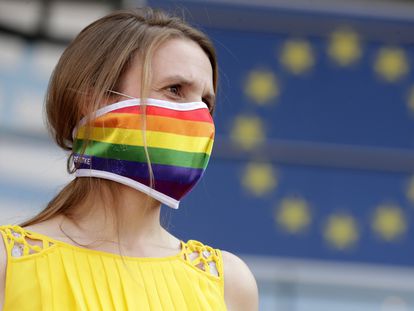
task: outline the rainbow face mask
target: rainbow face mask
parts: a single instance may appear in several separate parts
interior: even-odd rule
[[[83,155],[81,155],[83,141],[86,137],[86,125],[87,121],[84,117],[73,131],[74,143],[73,147],[74,155],[74,161],[78,167],[75,176],[80,177],[97,177],[112,180],[129,186],[145,193],[172,208],[178,208],[180,199],[193,188],[203,175],[209,160],[214,140],[214,124],[207,106],[204,102],[178,103],[152,99],[147,99],[144,107],[140,107],[140,99],[130,99],[106,106],[96,111],[94,120],[90,121],[91,129],[89,135],[90,139]],[[146,144],[154,176],[154,186],[150,188],[150,176],[144,146]],[[142,108],[146,108],[146,130],[143,131]]]

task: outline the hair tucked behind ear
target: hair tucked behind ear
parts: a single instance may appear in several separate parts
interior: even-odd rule
[[[140,9],[116,11],[94,22],[81,31],[79,35],[71,42],[62,55],[51,77],[48,88],[45,107],[48,130],[58,145],[65,150],[72,151],[73,145],[72,131],[83,116],[91,118],[93,111],[97,110],[101,102],[109,102],[114,99],[106,90],[117,90],[122,77],[136,55],[142,58],[143,63],[142,74],[141,97],[146,98],[151,79],[151,61],[154,50],[161,44],[171,38],[181,37],[189,39],[197,43],[204,51],[210,60],[213,71],[213,84],[216,92],[218,75],[216,55],[212,44],[208,37],[200,31],[190,26],[181,19],[170,15],[162,11],[145,8]],[[41,222],[60,214],[70,217],[74,209],[92,195],[107,193],[112,193],[109,204],[116,205],[116,197],[112,194],[116,192],[117,183],[103,179],[89,178],[75,178],[60,191],[48,204],[45,209],[32,218],[22,223],[21,226],[27,226]],[[77,170],[71,156],[68,159],[68,172],[72,173]],[[153,180],[150,162],[147,152],[148,166]],[[85,139],[82,152],[84,152],[89,140]]]

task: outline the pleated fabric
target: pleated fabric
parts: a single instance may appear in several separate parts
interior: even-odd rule
[[[154,310],[205,311],[217,311],[226,310],[224,299],[224,285],[222,256],[220,251],[195,240],[183,241],[181,253],[173,256],[158,258],[120,256],[116,254],[78,247],[14,225],[0,226],[0,231],[6,246],[8,257],[6,281],[4,311],[52,311],[79,310],[83,311],[98,310],[129,310],[150,311]],[[31,244],[30,240],[42,240],[42,247]]]

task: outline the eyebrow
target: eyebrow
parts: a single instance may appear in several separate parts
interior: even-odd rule
[[[193,81],[190,80],[181,75],[173,75],[165,78],[161,81],[161,84],[170,83],[182,84],[183,85],[190,86],[194,85]],[[203,96],[203,98],[205,98],[213,105],[214,105],[216,98],[214,92],[210,92]]]
[[[165,78],[160,82],[165,83],[178,83],[187,85],[191,85],[194,83],[190,80],[185,78],[184,76],[180,75],[173,75]]]

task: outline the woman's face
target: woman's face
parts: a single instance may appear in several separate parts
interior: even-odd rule
[[[158,99],[176,102],[197,102],[204,101],[210,108],[214,103],[215,97],[213,83],[213,76],[212,67],[208,57],[198,44],[188,39],[174,38],[167,41],[160,45],[153,55],[152,62],[152,81],[148,97]],[[139,98],[141,94],[140,88],[141,84],[141,73],[142,65],[140,57],[136,57],[131,66],[126,72],[123,79],[120,92],[135,97]]]

